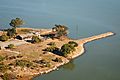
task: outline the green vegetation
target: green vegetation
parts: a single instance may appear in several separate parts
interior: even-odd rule
[[[1,78],[4,80],[9,80],[9,75],[10,74],[6,73],[4,75],[3,74]]]
[[[15,63],[16,66],[26,67],[30,67],[33,66],[33,63],[29,61],[25,60],[16,60]]]
[[[69,44],[64,44],[61,48],[60,52],[61,51],[64,57],[65,56],[66,58],[67,54],[69,54],[73,51],[75,50],[74,46],[73,46]]]
[[[57,62],[63,62],[61,58],[54,58],[56,59],[52,59],[52,61]]]
[[[41,64],[41,67],[51,67],[51,64],[47,61],[43,59],[42,60],[38,60],[32,61],[38,64]]]
[[[67,31],[68,29],[69,28],[63,25],[59,25],[55,24],[55,25],[56,26],[51,29],[55,32],[57,32],[57,37],[66,36],[67,36],[68,31],[67,33]]]
[[[19,18],[15,18],[17,19],[12,19],[10,23],[8,24],[11,26],[15,28],[20,26],[23,25],[24,22],[22,22],[24,21]]]
[[[67,43],[73,45],[71,46],[77,47],[79,45],[77,43],[73,41],[70,41]]]
[[[59,48],[52,46],[45,48],[44,51],[51,52],[56,51],[54,50],[59,50]]]
[[[37,36],[33,36],[32,39],[32,43],[37,43],[41,42],[41,39]]]
[[[0,55],[0,61],[2,61],[6,58]]]
[[[7,48],[11,49],[15,47],[14,44],[9,44]]]
[[[63,56],[65,56],[65,57],[72,52],[75,51],[75,47],[77,47],[79,45],[75,42],[71,41],[69,42],[66,44],[65,44],[62,46],[60,51],[62,52]]]
[[[7,32],[7,36],[11,37],[10,38],[16,35],[16,28],[11,28],[13,29],[8,29]]]
[[[55,46],[56,46],[55,42],[50,42],[50,43],[46,45]]]
[[[9,38],[10,37],[6,35],[2,35],[1,37],[0,35],[0,41],[4,41],[3,42],[8,40]]]
[[[9,69],[9,66],[4,64],[5,63],[0,63],[0,72],[4,72]]]

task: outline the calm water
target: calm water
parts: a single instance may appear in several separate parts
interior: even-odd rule
[[[9,23],[11,19],[18,17],[24,19],[26,24],[22,26],[24,26],[24,27],[45,28],[50,28],[54,26],[54,24],[63,24],[69,26],[70,32],[69,36],[73,38],[82,38],[102,33],[108,31],[112,31],[116,33],[116,35],[108,38],[97,41],[92,42],[85,45],[86,49],[86,50],[85,54],[78,58],[74,60],[70,63],[62,67],[57,71],[55,71],[51,72],[51,73],[36,77],[34,80],[120,80],[120,0],[0,0],[0,28],[6,28],[10,27],[8,23]]]

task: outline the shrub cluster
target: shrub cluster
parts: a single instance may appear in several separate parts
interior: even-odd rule
[[[5,58],[6,57],[0,56],[0,61],[3,61]]]
[[[29,61],[25,60],[16,60],[15,63],[16,66],[27,67],[29,67],[33,65],[33,63]]]
[[[55,42],[51,42],[46,45],[55,46],[56,46]]]
[[[33,36],[32,39],[32,43],[37,43],[41,42],[41,39],[37,36]]]
[[[14,48],[14,44],[9,44],[7,48],[11,49]]]
[[[57,62],[63,62],[61,58],[54,58],[56,59],[52,59],[52,61]]]
[[[6,72],[4,71],[8,70],[9,66],[4,64],[5,63],[0,63],[0,72]]]
[[[58,48],[53,46],[49,46],[51,47],[48,47],[44,49],[43,50],[43,51],[52,52],[56,50],[56,51],[60,49]]]
[[[75,47],[79,46],[78,45],[76,42],[72,41],[68,42],[67,44],[65,44],[62,46],[60,51],[62,52],[62,55],[66,57],[67,55],[74,51],[75,51]]]
[[[6,35],[2,35],[1,37],[0,35],[0,41],[4,41],[3,42],[8,40],[9,38],[10,37]]]

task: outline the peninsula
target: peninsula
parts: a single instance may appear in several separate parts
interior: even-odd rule
[[[68,63],[73,59],[83,54],[84,52],[84,45],[89,42],[100,39],[108,37],[114,35],[114,33],[112,32],[108,32],[101,34],[93,36],[86,38],[76,40],[74,39],[68,38],[67,34],[68,30],[68,29],[66,26],[62,25],[54,25],[56,26],[51,29],[42,29],[24,28],[15,28],[15,31],[14,30],[13,28],[8,30],[1,30],[0,33],[0,75],[0,80],[29,80],[38,75],[40,75],[45,74],[57,69],[58,68],[63,65]],[[17,30],[17,34],[15,34],[13,35],[14,32],[16,33]]]

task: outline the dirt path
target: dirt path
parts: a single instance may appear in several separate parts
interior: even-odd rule
[[[3,49],[9,45],[10,44],[15,44],[13,45],[18,46],[24,44],[28,44],[28,42],[20,40],[15,40],[17,39],[9,41],[4,42],[0,42],[0,45],[2,49]]]

